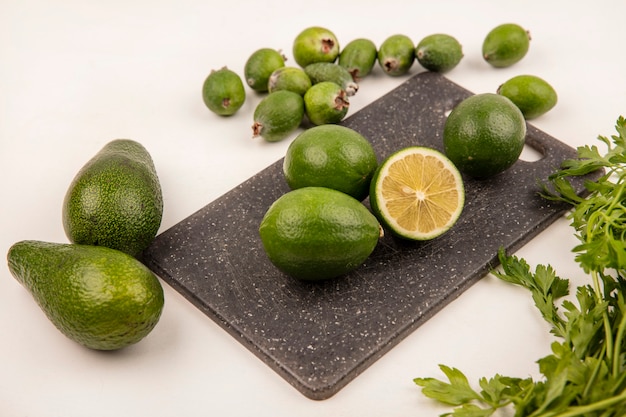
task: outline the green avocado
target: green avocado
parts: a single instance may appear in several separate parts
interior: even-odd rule
[[[128,139],[117,139],[108,143],[90,160],[81,168],[71,183],[63,201],[62,219],[65,232],[71,243],[102,246],[119,250],[133,256],[140,254],[155,238],[161,223],[163,211],[163,201],[161,188],[155,167],[148,151],[138,142]]]
[[[116,350],[138,342],[150,333],[159,321],[164,304],[164,293],[160,282],[152,272],[134,257],[117,250],[96,246],[46,242],[30,240],[17,242],[8,250],[7,259],[10,272],[28,291],[53,324],[70,339],[90,349],[103,350]]]

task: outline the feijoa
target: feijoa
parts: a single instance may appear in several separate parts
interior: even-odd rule
[[[357,82],[362,78],[368,75],[371,71],[377,59],[377,48],[373,41],[365,38],[358,38],[348,43],[341,51],[338,60],[339,65],[347,69],[352,76],[354,81]]]
[[[489,32],[483,41],[482,50],[484,60],[494,67],[502,68],[511,66],[521,60],[528,53],[531,38],[529,32],[520,25],[513,23],[506,23],[496,27]]]
[[[245,89],[242,81],[238,74],[226,67],[216,70],[212,70],[203,83],[202,94],[203,100],[206,106],[213,112],[222,116],[229,116],[235,114],[244,103],[246,96]]]
[[[282,55],[280,51],[269,48],[262,48],[255,51],[247,60],[244,67],[244,76],[247,83],[252,89],[258,92],[268,92],[268,81],[271,74],[278,68],[284,67],[286,58]]]
[[[358,84],[353,80],[352,76],[347,69],[334,63],[322,62],[318,62],[307,65],[304,70],[311,80],[312,84],[316,84],[325,81],[335,82],[337,84],[345,91],[348,96],[354,95],[358,90]]]
[[[269,78],[268,85],[268,90],[270,93],[282,90],[287,90],[295,92],[303,96],[310,87],[311,87],[312,83],[309,77],[302,68],[287,66],[276,69]]]
[[[532,119],[540,116],[546,113],[554,107],[557,103],[558,98],[555,89],[547,82],[542,78],[532,75],[519,75],[508,80],[498,87],[497,93],[509,98],[519,108],[526,119]]]
[[[444,73],[456,67],[463,57],[462,47],[458,40],[452,36],[445,34],[433,34],[423,38],[416,47],[415,54],[418,61],[424,68],[430,71]]]
[[[310,122],[316,125],[320,125],[340,122],[345,116],[349,108],[349,101],[346,93],[338,84],[328,81],[324,81],[312,86],[304,95],[305,112]]]
[[[292,52],[295,60],[297,64],[303,67],[315,62],[334,62],[339,54],[340,47],[336,35],[331,31],[323,27],[313,26],[305,29],[297,35],[293,43]]]
[[[407,73],[415,61],[415,47],[412,41],[408,36],[401,34],[395,34],[384,40],[378,51],[377,57],[379,64],[386,74],[393,76],[399,76]]]
[[[261,100],[255,109],[254,116],[254,122],[252,126],[253,133],[253,137],[262,136],[266,141],[273,142],[279,141],[287,137],[300,126],[304,116],[304,102],[303,98],[300,94],[286,90],[282,90],[271,93]]]

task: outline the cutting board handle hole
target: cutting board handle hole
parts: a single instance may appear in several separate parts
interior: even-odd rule
[[[540,151],[533,147],[527,144],[525,144],[519,159],[526,162],[535,162],[541,160],[544,156],[544,154]]]

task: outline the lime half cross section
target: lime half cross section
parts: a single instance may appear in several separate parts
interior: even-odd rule
[[[465,202],[464,184],[460,173],[453,163],[439,151],[426,147],[414,146],[401,149],[387,158],[376,171],[370,187],[370,202],[372,210],[381,223],[395,235],[410,240],[428,240],[440,236],[451,228],[460,216]]]

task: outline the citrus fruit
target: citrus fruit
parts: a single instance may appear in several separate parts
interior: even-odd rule
[[[456,67],[463,57],[462,47],[456,38],[446,34],[432,34],[422,39],[416,47],[415,52],[416,58],[421,65],[427,70],[435,72],[446,72]]]
[[[531,38],[529,32],[519,25],[514,23],[506,23],[493,28],[486,36],[483,42],[482,51],[484,60],[491,65],[498,68],[508,67],[520,61],[528,52]]]
[[[498,87],[497,93],[508,98],[516,104],[526,119],[532,119],[540,116],[546,113],[556,105],[558,99],[557,94],[553,87],[543,79],[533,75],[518,75],[508,80]]]
[[[240,77],[234,72],[226,67],[216,70],[212,70],[203,83],[202,94],[203,100],[208,109],[221,116],[230,116],[234,114],[241,108],[245,101],[246,96],[244,86]]]
[[[329,124],[310,128],[300,133],[288,147],[283,163],[283,169],[286,180],[291,190],[311,186],[320,186],[335,189],[348,194],[360,201],[364,200],[367,196],[369,191],[369,183],[378,164],[376,155],[369,141],[359,133],[349,128],[338,125]]]
[[[303,67],[315,62],[334,62],[339,54],[340,47],[336,36],[333,32],[326,28],[317,26],[313,26],[305,29],[298,34],[294,40],[292,48],[292,53],[297,64]]]
[[[458,104],[451,112],[446,120],[443,132],[444,152],[454,163],[460,171],[476,178],[486,178],[497,174],[507,169],[517,161],[524,147],[526,128],[525,119],[519,108],[508,98],[494,93],[484,93],[471,96]]]
[[[285,193],[269,207],[260,224],[259,232],[265,252],[272,264],[285,273],[297,279],[313,281],[329,279],[343,275],[360,266],[369,256],[377,244],[381,231],[380,225],[377,220],[367,208],[357,200],[342,192],[323,187],[306,187]]]
[[[370,186],[370,202],[372,210],[381,223],[395,235],[410,240],[428,240],[440,236],[452,227],[460,216],[464,205],[465,197],[463,180],[458,170],[448,158],[437,150],[420,146],[412,146],[399,150],[385,159],[375,173]]]

